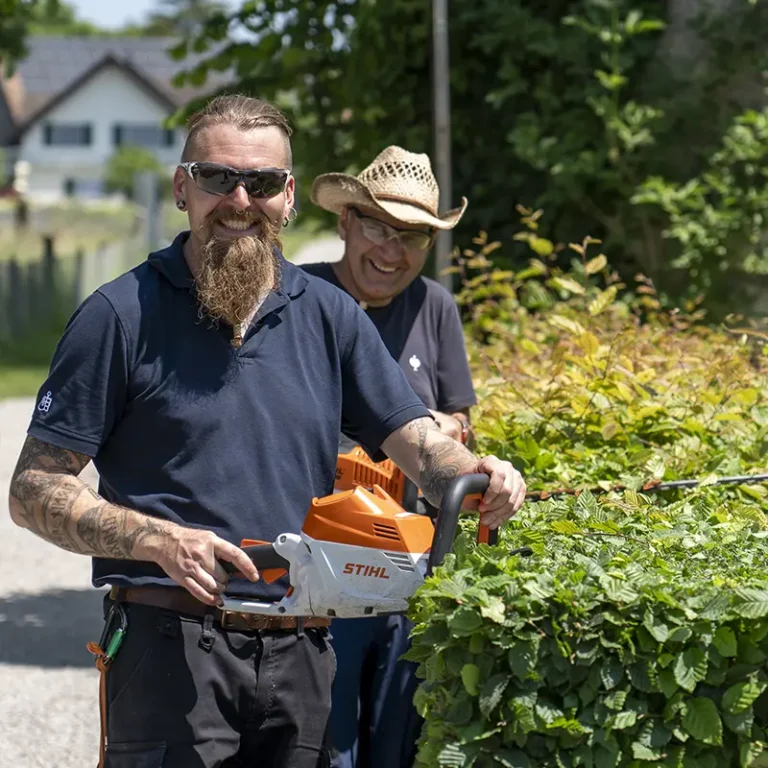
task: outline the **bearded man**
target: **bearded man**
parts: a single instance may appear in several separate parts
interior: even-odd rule
[[[479,459],[439,429],[382,342],[376,329],[350,295],[284,261],[277,234],[291,216],[294,194],[289,128],[284,116],[270,104],[242,95],[218,96],[190,119],[182,160],[174,176],[174,195],[191,226],[170,245],[88,297],[68,323],[40,393],[9,491],[12,520],[55,545],[92,558],[92,583],[112,587],[105,598],[106,630],[95,650],[103,667],[102,721],[106,737],[99,764],[108,768],[237,768],[316,768],[327,764],[326,732],[335,664],[326,618],[243,614],[222,610],[224,591],[277,602],[289,586],[284,579],[267,584],[239,544],[246,537],[272,542],[282,532],[299,532],[312,499],[333,493],[339,427],[377,461],[389,456],[437,506],[448,484],[459,474],[488,473],[490,487],[477,506],[483,523],[494,529],[522,505],[526,485],[510,464],[493,457]],[[77,477],[91,459],[101,476],[97,494]],[[231,583],[224,562],[244,576]]]

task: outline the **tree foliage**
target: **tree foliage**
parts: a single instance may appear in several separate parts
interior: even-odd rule
[[[761,108],[761,73],[765,63],[764,32],[768,25],[767,4],[734,0],[724,12],[720,4],[704,3],[689,27],[680,22],[669,26],[671,5],[645,0],[555,0],[541,4],[512,0],[481,0],[450,5],[451,79],[454,193],[467,195],[471,205],[456,235],[465,244],[480,229],[492,231],[505,242],[514,229],[510,199],[525,199],[549,211],[557,237],[567,240],[587,228],[604,241],[606,252],[625,277],[640,269],[670,291],[685,289],[673,281],[668,266],[688,249],[668,207],[647,195],[646,180],[674,187],[704,173],[732,123],[745,108]],[[398,143],[416,151],[432,151],[431,4],[424,0],[392,0],[386,3],[361,0],[248,0],[233,14],[213,14],[201,31],[177,47],[175,55],[216,49],[177,82],[199,84],[209,71],[234,71],[231,87],[281,103],[296,126],[295,151],[304,201],[313,176],[331,170],[357,171],[387,144]],[[704,249],[697,286],[713,292],[722,284],[714,276],[728,269],[757,269],[752,253],[733,238],[724,254],[718,245]],[[751,214],[736,210],[737,229],[752,231]],[[732,186],[715,191],[727,199]]]
[[[28,33],[32,35],[57,36],[104,36],[110,33],[89,22],[78,18],[76,11],[72,4],[61,0],[54,3],[38,2],[34,7],[31,15]]]
[[[170,37],[189,36],[198,32],[205,22],[213,16],[226,10],[226,5],[218,0],[159,0],[157,9],[149,12],[143,21],[128,25],[122,29],[120,33],[141,36],[166,36]]]
[[[40,15],[56,15],[59,11],[59,0],[0,0],[0,60],[6,74],[10,74],[18,62],[26,53],[25,41],[30,27]]]

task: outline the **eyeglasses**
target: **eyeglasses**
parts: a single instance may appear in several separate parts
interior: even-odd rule
[[[375,218],[366,216],[354,208],[350,208],[360,223],[361,231],[364,237],[376,245],[383,245],[393,238],[397,239],[401,246],[407,250],[428,250],[433,242],[434,230],[427,232],[423,230],[403,230],[395,228],[390,225]]]
[[[209,162],[186,162],[178,165],[189,174],[199,189],[213,195],[226,196],[232,193],[241,182],[250,197],[260,199],[271,198],[281,193],[285,189],[291,170],[275,168],[265,168],[245,170],[238,170],[227,166]]]

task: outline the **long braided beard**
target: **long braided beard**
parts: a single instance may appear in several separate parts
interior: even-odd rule
[[[248,211],[249,221],[258,221],[261,230],[256,234],[233,238],[221,238],[213,233],[213,224],[219,214],[211,214],[204,225],[208,235],[200,253],[200,264],[195,282],[201,314],[215,321],[222,320],[237,329],[251,314],[258,301],[267,293],[277,287],[280,275],[279,263],[275,251],[280,245],[278,227],[265,217]]]

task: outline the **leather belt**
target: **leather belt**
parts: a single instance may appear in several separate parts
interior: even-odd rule
[[[242,613],[233,611],[225,611],[207,606],[181,588],[163,587],[131,587],[127,588],[111,587],[110,598],[121,602],[134,603],[155,607],[194,617],[203,618],[212,612],[216,623],[223,629],[237,631],[272,630],[295,630],[299,628],[299,619],[303,628],[311,628],[328,627],[332,623],[330,618],[312,616],[300,617]]]

